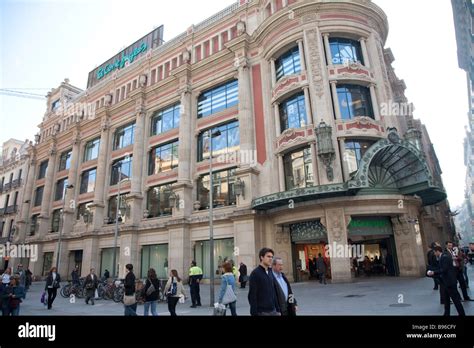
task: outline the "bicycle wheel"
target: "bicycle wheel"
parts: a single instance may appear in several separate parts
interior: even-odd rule
[[[124,293],[124,288],[116,288],[113,295],[113,301],[117,303],[123,301]]]
[[[70,294],[70,291],[71,287],[68,283],[68,285],[63,286],[60,291],[61,296],[65,298],[68,298]]]
[[[104,299],[105,291],[104,285],[100,284],[97,289],[98,297],[98,299]]]

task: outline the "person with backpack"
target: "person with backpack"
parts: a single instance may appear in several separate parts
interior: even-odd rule
[[[231,294],[227,296],[232,296],[232,298],[236,298],[235,293],[235,287],[236,281],[233,272],[233,265],[228,261],[223,264],[223,269],[224,273],[221,278],[221,285],[219,297],[219,303],[224,304],[225,306],[230,308],[231,314],[233,316],[237,316],[236,307],[236,299],[231,302],[227,302],[226,295],[229,286],[234,294],[230,293]]]
[[[144,306],[144,316],[148,316],[151,307],[151,312],[153,316],[158,316],[157,309],[157,305],[159,294],[159,289],[160,287],[156,272],[152,267],[148,271],[147,277],[144,289],[143,288],[143,293],[145,301]]]
[[[174,269],[170,271],[170,276],[165,287],[164,292],[167,296],[168,304],[168,309],[171,316],[176,316],[176,306],[181,296],[183,296],[186,300],[186,295],[182,281],[178,274],[178,272]]]

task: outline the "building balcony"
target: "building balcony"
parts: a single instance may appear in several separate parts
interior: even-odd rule
[[[5,208],[5,214],[7,214],[16,213],[17,211],[18,206],[16,205],[12,205]]]
[[[5,192],[9,191],[12,187],[12,183],[6,183],[8,184],[4,184],[3,187],[3,192]]]
[[[0,216],[3,216],[5,213],[5,208],[0,208]]]
[[[12,186],[10,187],[14,188],[17,188],[21,186],[22,184],[22,179],[15,179],[17,180],[13,180],[11,184]]]

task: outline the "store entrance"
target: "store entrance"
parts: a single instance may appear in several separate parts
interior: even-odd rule
[[[396,252],[395,244],[393,236],[387,236],[387,237],[354,242],[352,243],[357,246],[357,250],[363,250],[363,258],[358,259],[354,258],[352,260],[352,268],[353,274],[357,277],[389,276],[399,276],[399,269]]]
[[[330,258],[326,257],[325,248],[327,243],[325,242],[314,241],[310,243],[293,243],[293,252],[296,268],[296,281],[305,281],[318,280],[319,278],[317,271],[317,260],[320,254],[326,266],[326,270],[325,275],[326,279],[331,279]]]

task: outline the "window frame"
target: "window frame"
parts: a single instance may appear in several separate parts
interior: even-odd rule
[[[58,171],[62,171],[65,170],[70,169],[71,160],[72,156],[72,149],[71,149],[61,153],[59,160],[59,162]]]
[[[285,190],[288,191],[292,190],[297,189],[305,188],[314,186],[314,174],[312,165],[311,147],[302,147],[287,153],[283,156],[283,166],[285,182]],[[302,159],[303,163],[303,171],[302,175],[304,186],[299,186],[295,184],[296,180],[294,177],[295,166],[292,164],[299,159]],[[302,154],[301,156],[294,158],[291,156],[301,152]],[[293,178],[293,186],[291,187],[290,183],[289,178]],[[291,164],[291,177],[288,173],[289,167]],[[311,185],[310,174],[311,173],[313,180]],[[307,163],[307,158],[309,160]]]
[[[295,128],[302,128],[308,126],[308,118],[305,101],[304,93],[297,93],[282,101],[279,106],[280,123],[281,133],[288,129]],[[290,124],[290,119],[288,111],[289,106],[295,104],[297,110],[299,123],[298,127],[292,127]],[[300,109],[303,108],[303,111]]]
[[[41,206],[43,198],[44,190],[44,186],[45,185],[36,187],[35,192],[34,207],[36,207]],[[40,192],[40,200],[38,203],[38,192]]]
[[[94,192],[97,173],[97,169],[96,167],[83,171],[81,174],[80,186],[79,190],[79,194],[83,194],[87,193]],[[90,174],[93,170],[94,172],[94,188],[90,191],[88,190],[89,186],[90,178]],[[83,190],[84,186],[84,178],[86,177],[83,175],[87,173],[88,174],[87,179],[87,183],[86,187],[87,187],[85,191]]]
[[[336,84],[337,96],[337,102],[339,106],[340,114],[342,120],[352,120],[358,117],[367,117],[375,119],[374,112],[374,108],[371,97],[369,88],[365,86],[361,85],[353,84]],[[353,107],[359,100],[366,112],[364,115],[359,115],[357,111],[363,109],[360,107],[357,109]],[[358,93],[361,98],[359,99],[354,99],[352,95],[357,95],[354,93]],[[344,101],[348,106],[341,105]],[[349,100],[348,95],[351,95]]]
[[[197,103],[197,118],[199,119],[207,117],[222,111],[238,105],[239,101],[239,81],[236,79],[232,79],[204,91],[198,96]],[[222,89],[224,90],[224,106],[217,106],[222,103],[220,94]],[[208,109],[210,111],[203,111]],[[235,94],[235,98],[232,96]],[[207,103],[210,103],[208,107]]]
[[[169,198],[172,192],[169,186],[175,183],[166,183],[168,184],[156,185],[148,188],[146,195],[147,200],[146,203],[146,209],[148,212],[148,218],[163,217],[172,215],[172,206],[170,205]],[[153,198],[157,199],[156,205],[159,207],[156,211],[156,209],[152,210],[151,207],[151,199]],[[158,193],[155,197],[151,197],[151,192],[159,188]],[[161,198],[162,195],[164,195],[163,203],[162,205]]]
[[[342,65],[350,63],[354,63],[358,61],[364,66],[364,58],[362,52],[362,48],[360,42],[354,39],[342,37],[329,37],[329,48],[330,52],[331,60],[330,64],[337,65]],[[354,59],[349,60],[349,59],[345,60],[345,58],[335,58],[333,54],[333,47],[337,45],[337,51],[340,57],[341,53],[340,54],[341,50],[340,46],[344,45],[344,48],[351,44],[351,52]]]
[[[86,142],[84,149],[83,163],[84,162],[86,162],[97,159],[99,156],[101,138],[99,137]],[[97,147],[97,155],[96,157],[92,157],[95,147]],[[88,158],[88,154],[90,154],[92,158]]]
[[[165,108],[160,109],[153,113],[151,119],[150,136],[153,136],[165,133],[171,130],[179,127],[180,121],[181,109],[181,105],[179,101]],[[172,127],[165,130],[163,130],[163,120],[166,115],[171,112],[172,114]]]
[[[154,175],[165,172],[173,170],[179,166],[179,139],[172,140],[173,141],[158,145],[154,147],[149,151],[148,158],[148,176]],[[171,156],[170,161],[171,164],[169,169],[163,170],[157,170],[156,166],[156,162],[157,154],[158,149],[161,157],[162,152],[168,150],[167,147],[170,147],[169,151]],[[158,162],[162,163],[163,161]],[[162,168],[162,166],[159,167]]]
[[[278,81],[282,78],[286,76],[295,75],[301,73],[301,56],[299,51],[299,47],[300,46],[296,45],[282,53],[275,61],[275,69],[276,81]],[[288,63],[290,65],[285,68]]]
[[[67,186],[69,185],[67,176],[64,178],[57,180],[55,186],[54,201],[57,201],[64,200],[66,195]],[[62,197],[58,198],[58,188],[60,183],[62,183],[61,196]]]
[[[226,190],[219,189],[226,192],[227,197],[224,198],[224,204],[222,204],[222,199],[218,198],[220,194],[213,191],[213,207],[224,207],[229,206],[236,205],[236,197],[235,190],[234,186],[237,179],[236,170],[235,166],[234,168],[230,168],[213,172],[213,186],[217,188],[216,182],[219,182],[219,185],[227,185]],[[197,191],[197,199],[201,204],[200,210],[209,209],[209,190],[204,186],[203,182],[207,182],[209,186],[209,174],[206,174],[199,176],[196,187]],[[202,198],[203,193],[200,192],[206,190],[207,190],[207,197],[204,201]],[[220,177],[220,174],[225,172],[226,173],[225,177]],[[221,204],[216,204],[216,201],[221,201]],[[208,177],[207,181],[203,181],[205,177]],[[205,204],[201,203],[205,202]]]
[[[197,141],[197,160],[200,162],[209,159],[210,155],[210,151],[204,152],[204,146],[206,142],[210,142],[209,138],[207,134],[216,132],[218,129],[221,133],[221,135],[217,137],[213,137],[213,146],[212,153],[214,158],[218,157],[224,154],[232,153],[231,149],[232,149],[231,139],[236,139],[238,143],[234,146],[239,148],[234,151],[239,151],[240,147],[240,125],[239,120],[232,120],[232,121],[221,124],[205,130],[199,133]],[[225,142],[226,146],[220,149],[215,149],[216,145],[220,139],[226,134]],[[237,129],[236,130],[237,134],[233,136],[229,136],[233,130]],[[211,144],[207,144],[208,148]],[[206,157],[205,154],[209,154]]]
[[[125,125],[121,126],[116,129],[114,133],[113,144],[113,151],[121,149],[130,146],[134,144],[135,122],[132,122]],[[126,139],[125,135],[129,132],[127,131],[130,131],[130,143],[127,143],[123,140]]]
[[[37,180],[45,178],[47,171],[49,160],[45,160],[41,162],[38,169],[38,173]]]
[[[127,157],[123,157],[113,161],[111,167],[111,172],[110,185],[112,186],[117,185],[120,180],[118,172],[118,169],[116,169],[116,175],[115,172],[114,167],[117,163],[121,162],[121,169],[124,162],[123,162]],[[133,157],[131,154],[129,157],[128,155],[129,161],[124,163],[126,163],[128,163],[129,168],[129,172],[125,178],[127,178],[131,179],[133,172],[132,174],[133,167],[132,169],[133,163]],[[124,174],[125,174],[123,170],[121,170],[121,175],[122,181],[124,178]],[[115,182],[115,176],[117,180]]]

